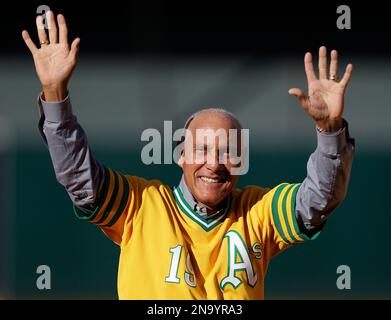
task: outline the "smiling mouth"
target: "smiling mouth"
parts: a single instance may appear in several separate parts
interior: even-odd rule
[[[201,176],[200,178],[203,182],[208,183],[212,183],[210,184],[217,183],[224,183],[228,181],[228,179],[220,178],[212,178],[204,176]]]

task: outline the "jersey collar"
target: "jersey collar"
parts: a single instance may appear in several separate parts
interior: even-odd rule
[[[225,215],[228,211],[231,203],[231,196],[229,196],[224,207],[217,211],[216,212],[208,213],[206,207],[203,203],[196,201],[186,184],[183,174],[180,183],[179,181],[179,186],[175,189],[174,193],[178,200],[182,200],[185,209],[190,209],[194,213],[201,217],[206,221],[210,220],[214,220]]]

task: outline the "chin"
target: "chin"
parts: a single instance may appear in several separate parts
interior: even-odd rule
[[[199,177],[197,177],[194,182],[193,187],[193,194],[198,201],[211,208],[217,207],[218,205],[228,197],[234,185],[231,180],[218,182],[211,182],[205,181]]]
[[[217,194],[213,195],[209,194],[201,194],[199,198],[199,201],[207,206],[212,208],[218,206],[221,202],[225,200],[229,193],[224,193],[222,194]]]

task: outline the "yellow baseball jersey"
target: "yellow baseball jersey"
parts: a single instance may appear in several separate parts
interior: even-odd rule
[[[264,299],[264,279],[270,259],[292,244],[302,242],[310,238],[300,233],[295,214],[295,200],[299,184],[283,183],[271,190],[253,186],[233,190],[229,211],[209,219],[204,219],[187,204],[179,188],[171,188],[159,181],[130,176],[105,168],[105,180],[98,206],[94,212],[88,214],[75,207],[75,212],[78,218],[89,221],[99,226],[108,237],[121,247],[118,275],[118,294],[120,299]]]

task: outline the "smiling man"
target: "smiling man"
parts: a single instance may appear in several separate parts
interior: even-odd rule
[[[120,299],[264,299],[264,279],[270,259],[293,244],[315,239],[336,207],[342,202],[346,195],[354,151],[354,141],[349,137],[347,123],[342,117],[344,106],[344,94],[352,72],[352,66],[348,65],[341,81],[337,78],[338,56],[334,49],[331,53],[330,71],[327,78],[327,54],[325,46],[319,49],[319,80],[314,73],[311,53],[306,53],[304,60],[308,84],[308,96],[295,87],[288,92],[297,97],[304,109],[315,121],[318,146],[307,163],[307,176],[302,183],[283,183],[271,189],[254,186],[248,186],[242,189],[234,188],[240,176],[232,173],[237,165],[236,151],[230,143],[223,143],[217,136],[210,139],[203,135],[197,136],[197,130],[226,132],[225,141],[236,141],[229,136],[230,130],[241,130],[240,122],[233,114],[221,109],[205,109],[191,116],[185,124],[186,134],[183,142],[183,149],[178,163],[183,170],[183,175],[177,187],[173,189],[158,180],[149,181],[135,176],[125,175],[102,165],[93,156],[84,133],[72,111],[67,85],[76,64],[80,39],[75,39],[69,49],[66,24],[62,14],[57,17],[58,29],[53,13],[48,11],[49,39],[43,27],[41,17],[37,17],[38,34],[41,46],[37,49],[26,30],[22,35],[32,54],[43,91],[38,100],[41,113],[40,126],[41,133],[48,146],[57,179],[66,189],[73,203],[77,217],[95,224],[111,239],[121,247],[118,276],[118,293]],[[240,148],[241,135],[237,135],[236,146]]]
[[[216,211],[216,207],[222,207],[226,206],[231,192],[237,183],[240,175],[234,174],[236,169],[240,170],[242,162],[238,161],[244,158],[244,148],[242,148],[242,127],[240,123],[233,114],[223,109],[210,108],[204,109],[190,116],[186,122],[184,128],[186,129],[182,155],[179,159],[178,164],[183,168],[183,180],[182,185],[186,187],[195,199],[202,203],[206,211]]]

